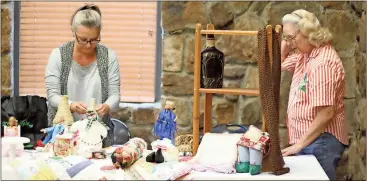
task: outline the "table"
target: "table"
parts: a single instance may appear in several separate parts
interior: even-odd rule
[[[319,163],[313,155],[305,155],[301,156],[296,156],[284,157],[285,166],[290,168],[290,172],[286,174],[278,176],[268,173],[262,173],[258,175],[253,175],[253,176],[248,173],[226,174],[217,173],[213,172],[203,172],[193,171],[188,175],[182,178],[182,180],[243,180],[329,180]],[[6,163],[10,158],[6,157],[2,157],[2,180],[22,180],[11,167]],[[45,157],[50,156],[46,153],[29,153],[29,152],[21,156],[25,159],[31,159],[31,157]],[[103,160],[94,160],[96,164],[100,166],[107,165],[111,163],[110,159],[105,159]],[[124,177],[122,169],[120,174],[115,176],[113,175],[111,176],[111,180],[123,180]],[[149,179],[149,174],[141,173],[145,179],[150,180],[154,178]],[[148,155],[144,152],[144,156]]]
[[[1,180],[23,180],[21,176],[19,176],[15,170],[9,165],[10,157],[2,157],[1,162],[2,160],[2,173]],[[18,159],[23,159],[27,161],[31,162],[35,160],[35,158],[40,159],[45,159],[50,156],[52,156],[53,155],[47,152],[40,152],[33,150],[25,150],[22,156],[17,158]],[[106,176],[108,180],[124,180],[124,171],[120,169],[113,173],[105,173]],[[95,168],[99,170],[100,167],[107,165],[111,165],[111,161],[109,157],[108,159],[93,160],[94,164],[93,164]],[[90,180],[90,178],[86,178],[86,180]]]
[[[290,172],[286,174],[278,176],[268,173],[262,173],[258,175],[251,175],[248,173],[224,174],[212,172],[203,172],[193,171],[182,179],[206,180],[329,180],[326,174],[317,160],[313,155],[303,155],[301,156],[294,156],[284,157],[285,166],[290,168]]]

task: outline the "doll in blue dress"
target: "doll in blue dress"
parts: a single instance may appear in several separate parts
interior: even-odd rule
[[[169,139],[174,143],[175,134],[177,130],[176,123],[177,117],[174,112],[175,108],[174,107],[174,103],[171,101],[166,101],[165,108],[162,110],[161,110],[154,126],[153,134],[158,137],[161,141],[162,140],[165,138]]]
[[[48,144],[49,143],[53,144],[54,143],[56,139],[56,135],[62,134],[68,131],[64,129],[67,129],[64,124],[64,118],[62,117],[58,117],[57,124],[51,127],[46,128],[39,130],[42,132],[47,134],[44,140],[43,141],[39,140],[37,141],[37,145],[41,147],[42,147]]]

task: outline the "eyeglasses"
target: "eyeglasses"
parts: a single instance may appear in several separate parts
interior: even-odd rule
[[[285,36],[282,38],[286,41],[290,41],[295,39],[296,35],[292,35],[294,36]]]
[[[101,40],[100,39],[94,40],[88,40],[90,41],[84,40],[80,40],[77,34],[75,32],[76,39],[79,44],[86,45],[89,43],[92,45],[94,45],[98,44]]]
[[[292,36],[284,36],[283,34],[283,38],[285,41],[289,41],[294,40],[297,35],[298,35],[299,31],[298,29],[296,33],[296,34]]]

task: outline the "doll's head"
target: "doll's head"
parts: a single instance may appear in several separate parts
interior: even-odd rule
[[[165,109],[175,110],[175,107],[174,102],[167,100],[165,105]]]
[[[18,121],[15,117],[11,116],[13,117],[10,117],[8,123],[9,123],[9,127],[18,126]]]
[[[86,115],[87,119],[95,121],[99,120],[98,119],[98,114],[93,110],[88,110],[86,113]]]

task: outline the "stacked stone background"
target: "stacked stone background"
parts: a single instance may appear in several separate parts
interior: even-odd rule
[[[361,1],[357,2],[336,1],[312,2],[270,2],[260,1],[206,2],[164,1],[162,5],[162,21],[164,32],[162,54],[162,95],[160,103],[163,107],[164,101],[168,99],[175,101],[178,118],[178,135],[192,132],[194,45],[194,31],[196,23],[201,23],[205,29],[207,23],[213,23],[217,29],[234,30],[256,30],[268,24],[281,24],[282,16],[297,9],[303,8],[316,14],[322,24],[330,29],[334,36],[333,44],[342,60],[346,73],[346,88],[344,97],[345,103],[345,116],[349,131],[350,145],[346,150],[339,164],[337,177],[341,180],[366,180],[365,146],[366,142],[365,134],[366,94],[366,3]],[[234,36],[224,36],[216,35],[217,47],[225,53],[226,57],[224,87],[258,88],[258,70],[256,62],[257,46],[256,37]],[[228,95],[218,95],[213,97],[213,124],[235,123],[248,125],[250,124],[261,125],[261,114],[259,98],[255,97]],[[150,143],[156,139],[152,134],[152,128],[157,117],[160,107],[142,104],[138,107],[122,106],[113,116],[123,121],[128,125],[133,136],[141,137]],[[2,36],[1,41],[2,47],[1,51],[2,71],[1,90],[3,95],[10,93],[11,89],[10,64],[10,54],[11,16],[6,2],[2,2],[1,17]],[[288,100],[288,96],[292,75],[283,71],[281,86],[280,117],[281,123],[279,128],[282,148],[286,146],[287,140],[286,126],[284,122]],[[203,97],[200,106],[203,108]],[[203,117],[201,108],[201,122]],[[202,41],[203,47],[206,41]]]

